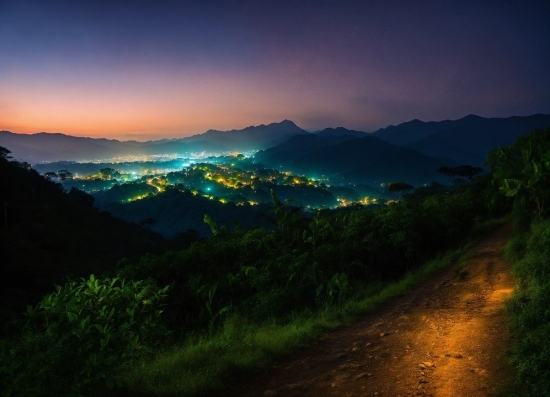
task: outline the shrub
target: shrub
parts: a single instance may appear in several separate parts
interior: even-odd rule
[[[550,341],[548,337],[550,330],[550,220],[533,227],[533,235],[529,241],[525,259],[518,263],[515,270],[520,278],[520,282],[517,290],[507,306],[511,331],[516,338],[516,342],[512,350],[512,362],[518,370],[518,376],[521,384],[525,386],[530,395],[550,395]]]
[[[2,348],[0,370],[5,376],[0,381],[9,394],[54,394],[79,393],[83,390],[94,390],[106,386],[111,388],[120,383],[116,371],[129,362],[151,351],[168,332],[161,322],[162,303],[170,286],[159,289],[142,281],[128,281],[117,278],[96,279],[92,274],[88,280],[70,281],[63,287],[57,286],[55,292],[45,296],[36,307],[28,306],[26,315],[28,319],[26,333],[9,348]]]

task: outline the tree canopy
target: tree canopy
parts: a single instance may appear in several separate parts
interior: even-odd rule
[[[393,182],[388,184],[388,191],[391,192],[405,192],[414,189],[414,187],[404,182]]]
[[[539,218],[544,216],[547,211],[547,203],[550,196],[550,128],[542,130],[534,130],[529,134],[521,137],[514,143],[507,147],[498,147],[489,153],[486,163],[491,169],[493,173],[493,180],[504,194],[515,199],[515,204],[529,207]]]
[[[446,175],[451,176],[467,177],[471,181],[474,177],[483,172],[483,169],[480,167],[475,167],[468,165],[463,165],[455,167],[449,167],[443,166],[437,169],[436,172]]]

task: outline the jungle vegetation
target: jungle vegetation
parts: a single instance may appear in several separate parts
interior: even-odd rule
[[[514,226],[513,235],[505,248],[505,254],[513,264],[513,270],[518,279],[517,287],[512,298],[508,301],[507,308],[510,329],[515,341],[510,353],[511,362],[517,369],[518,376],[517,383],[511,388],[510,395],[542,396],[550,394],[550,341],[548,337],[550,330],[550,245],[550,129],[537,130],[519,138],[515,143],[508,147],[493,149],[487,159],[487,164],[491,167],[494,181],[502,193],[513,198],[513,216]]]
[[[521,340],[513,355],[523,382],[528,382],[533,393],[548,390],[547,380],[536,380],[547,371],[549,343],[543,340],[548,328],[548,277],[548,211],[547,204],[550,170],[549,129],[524,136],[509,148],[496,148],[486,160],[492,172],[479,176],[474,172],[469,182],[456,183],[451,191],[435,184],[411,191],[403,188],[402,199],[371,210],[357,204],[342,211],[320,210],[310,218],[272,193],[276,229],[219,226],[214,218],[205,213],[204,220],[211,232],[209,239],[172,245],[160,242],[150,251],[147,241],[155,241],[157,235],[138,232],[130,238],[148,238],[135,244],[150,252],[138,255],[138,247],[125,253],[105,246],[100,249],[119,257],[117,264],[101,276],[102,266],[93,271],[92,254],[84,255],[69,237],[59,250],[67,253],[77,270],[83,261],[90,273],[68,278],[16,316],[12,313],[0,342],[0,389],[4,395],[42,395],[141,394],[157,389],[157,394],[204,394],[217,389],[229,380],[239,377],[239,367],[267,365],[285,352],[307,343],[319,328],[329,329],[354,310],[349,308],[379,293],[385,285],[407,279],[428,261],[465,243],[476,224],[513,212],[519,229],[533,223],[535,230],[524,259],[517,266],[523,284],[510,307],[512,329]],[[4,178],[3,185],[10,191],[26,177],[47,189],[62,209],[70,205],[87,207],[89,198],[76,190],[66,193],[25,166],[9,160],[5,148],[0,162],[9,175],[17,171],[18,177]],[[20,244],[28,244],[30,237],[13,238],[9,223],[3,235]],[[83,242],[88,236],[81,225],[82,232],[72,231]],[[177,371],[180,384],[166,386]],[[108,216],[95,211],[94,219]],[[23,197],[30,197],[36,190],[28,190]],[[189,375],[199,367],[198,375]],[[137,225],[124,225],[130,230]]]

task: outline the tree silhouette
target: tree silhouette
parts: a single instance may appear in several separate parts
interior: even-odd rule
[[[8,155],[12,152],[11,151],[4,147],[0,146],[0,159],[2,159],[6,160],[10,158],[12,157]]]
[[[60,170],[59,172],[58,170],[57,176],[63,181],[67,180],[68,179],[72,179],[73,175],[72,173],[66,170]]]
[[[449,176],[453,176],[466,177],[471,181],[477,175],[483,172],[483,169],[480,167],[473,167],[469,165],[462,165],[455,167],[449,167],[443,166],[437,169],[436,172]]]
[[[413,186],[403,182],[393,182],[388,184],[388,191],[391,192],[397,192],[404,193],[413,189],[414,188]]]
[[[103,179],[110,180],[115,178],[120,177],[120,173],[114,169],[112,168],[102,168],[104,169],[100,169],[101,178]]]

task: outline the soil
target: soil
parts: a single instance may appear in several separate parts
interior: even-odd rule
[[[241,396],[380,396],[491,396],[496,394],[500,385],[512,380],[514,373],[503,354],[512,341],[505,324],[503,303],[515,287],[515,281],[501,253],[510,233],[510,225],[505,225],[472,249],[469,262],[458,276],[452,268],[426,282],[417,289],[380,307],[375,313],[366,316],[344,329],[328,334],[295,357],[279,364],[247,383],[236,386],[235,394]]]

